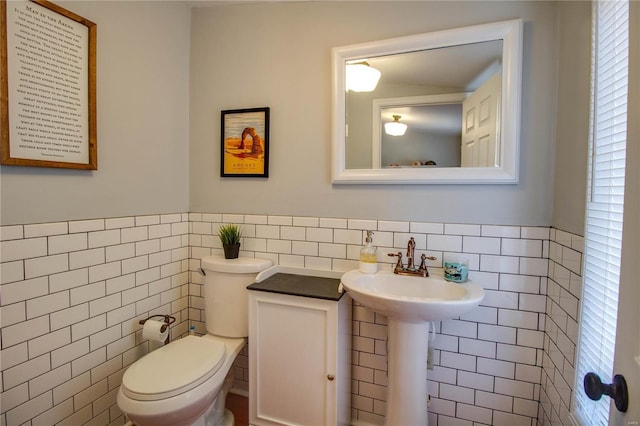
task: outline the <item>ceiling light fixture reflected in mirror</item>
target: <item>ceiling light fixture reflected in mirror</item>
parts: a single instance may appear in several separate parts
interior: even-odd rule
[[[400,136],[404,135],[407,129],[407,125],[399,121],[401,117],[400,115],[393,115],[393,121],[391,122],[384,123],[385,133],[391,136]]]
[[[347,91],[362,92],[369,92],[374,91],[381,76],[381,72],[377,69],[370,66],[366,60],[359,60],[356,62],[346,63],[346,87]]]

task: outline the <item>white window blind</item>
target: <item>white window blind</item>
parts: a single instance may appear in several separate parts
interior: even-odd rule
[[[575,417],[584,425],[608,425],[610,400],[607,396],[593,402],[586,396],[583,386],[583,376],[589,372],[594,372],[600,376],[603,382],[610,383],[612,379],[615,348],[623,218],[627,116],[628,68],[628,4],[626,0],[594,2],[593,19],[591,132],[587,202],[583,280],[583,292],[573,412]]]

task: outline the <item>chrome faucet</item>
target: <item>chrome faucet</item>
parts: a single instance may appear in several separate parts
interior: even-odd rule
[[[395,257],[399,257],[393,272],[400,275],[413,275],[425,277],[429,276],[426,264],[426,260],[436,260],[437,257],[427,256],[423,253],[420,258],[421,262],[419,267],[415,269],[414,261],[415,245],[416,245],[414,237],[411,237],[408,242],[406,255],[408,259],[406,267],[403,265],[402,258],[403,257],[402,252],[392,253],[388,253],[388,256]]]

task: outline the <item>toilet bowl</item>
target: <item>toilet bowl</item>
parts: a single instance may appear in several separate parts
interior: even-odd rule
[[[234,424],[233,414],[224,409],[226,395],[233,383],[233,362],[246,343],[248,332],[248,293],[245,287],[254,282],[257,273],[271,266],[271,261],[249,258],[227,260],[221,257],[211,256],[202,259],[202,267],[206,273],[204,287],[206,326],[208,334],[201,337],[189,336],[176,340],[149,353],[135,362],[125,371],[117,397],[117,404],[130,420],[138,426],[230,426]]]

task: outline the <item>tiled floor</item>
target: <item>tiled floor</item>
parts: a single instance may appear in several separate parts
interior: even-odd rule
[[[248,426],[248,398],[237,394],[229,393],[226,400],[226,408],[230,410],[234,414],[235,420],[235,426]]]

